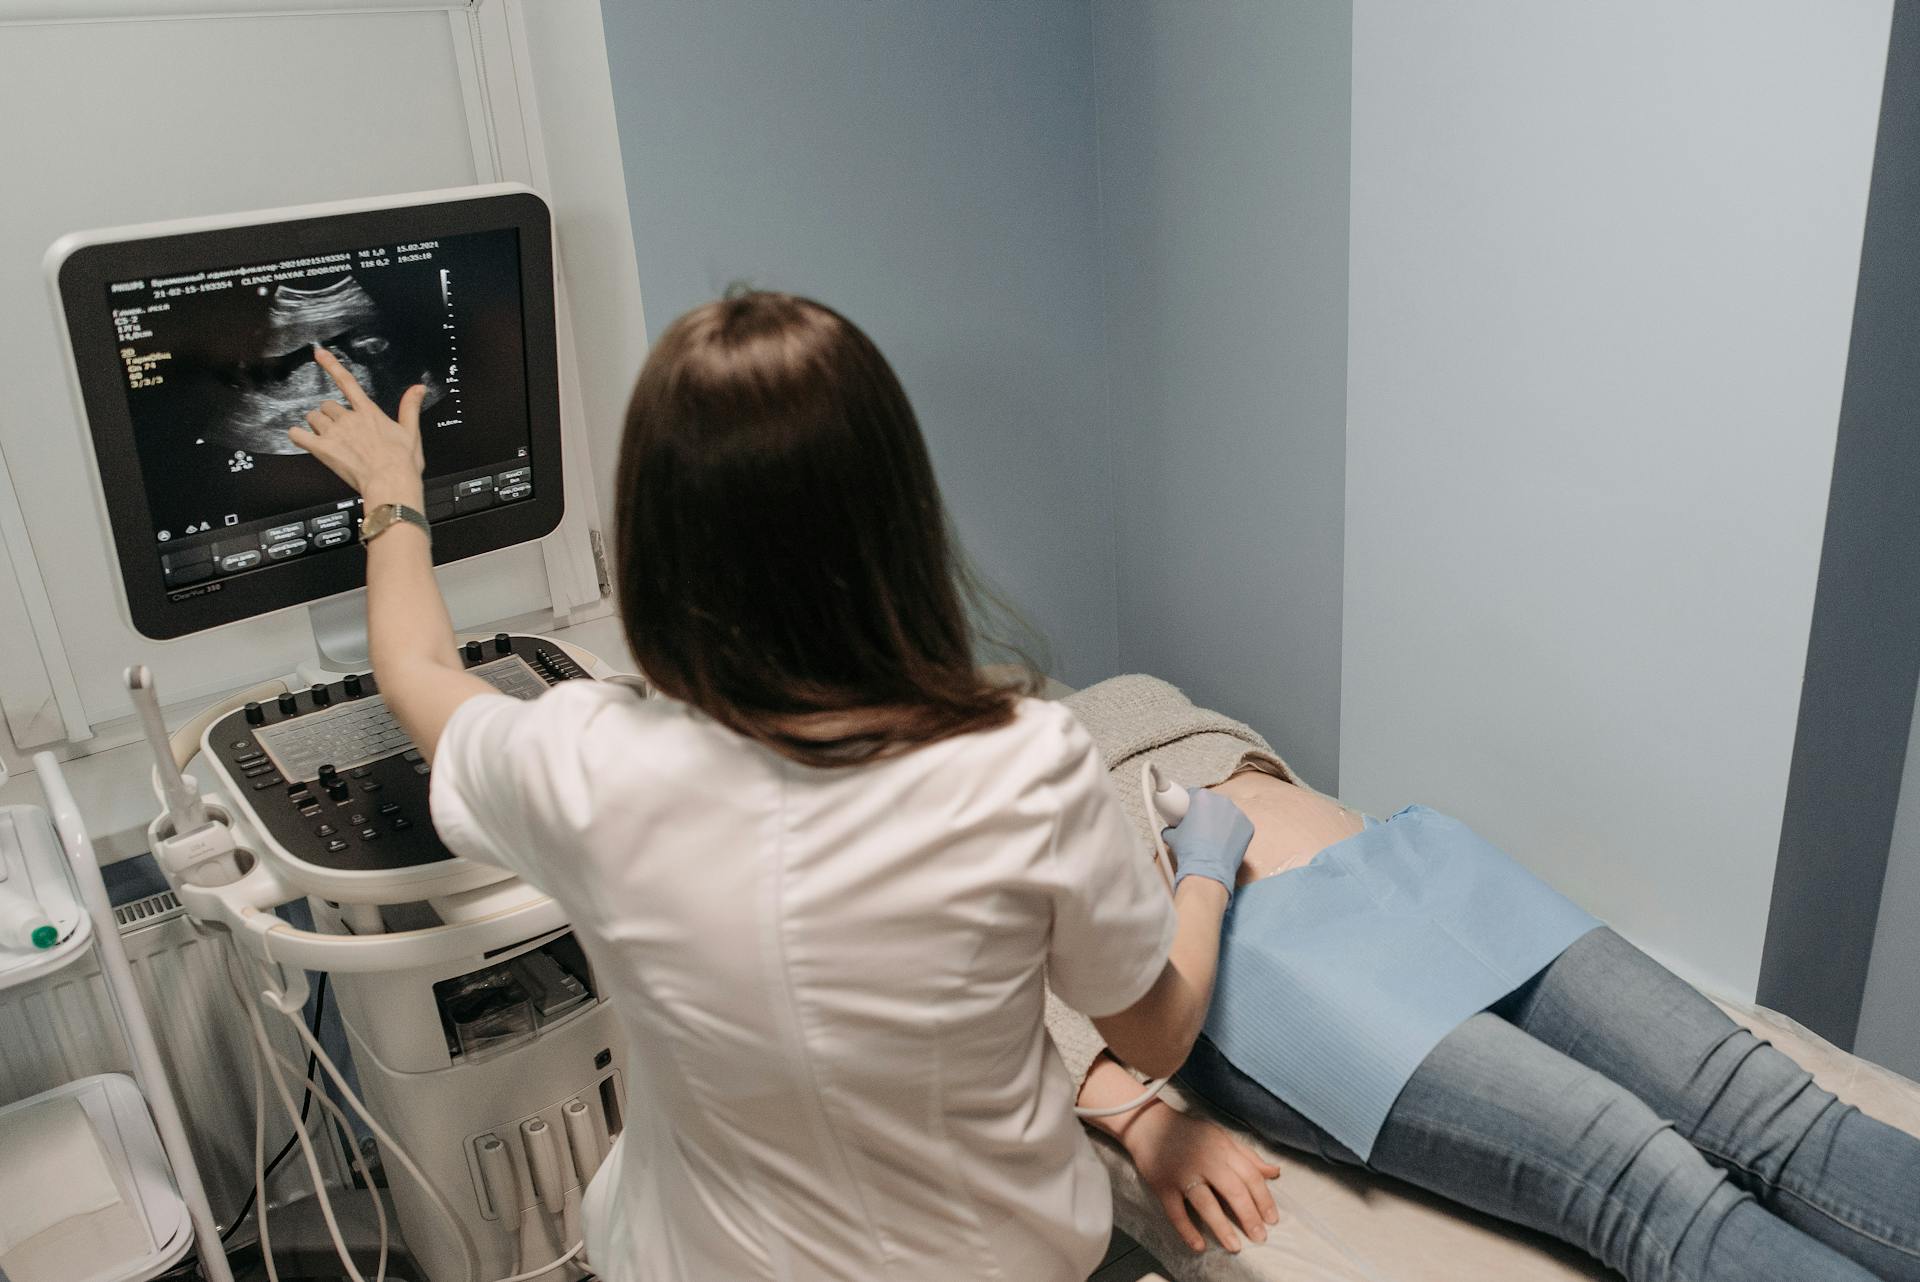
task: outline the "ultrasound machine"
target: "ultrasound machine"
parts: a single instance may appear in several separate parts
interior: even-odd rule
[[[167,640],[301,605],[312,609],[321,667],[223,699],[169,736],[137,669],[128,684],[158,741],[154,783],[167,808],[149,830],[155,855],[196,921],[233,939],[238,984],[272,1090],[292,1108],[302,1089],[298,1065],[286,1072],[261,1024],[280,1011],[378,1140],[400,1228],[417,1270],[431,1282],[581,1277],[580,1201],[620,1128],[624,1045],[592,970],[554,902],[504,871],[455,857],[435,835],[428,809],[429,766],[394,719],[364,661],[364,557],[355,495],[285,433],[333,390],[310,353],[327,346],[390,413],[408,386],[427,386],[421,419],[434,561],[442,564],[541,538],[556,528],[563,510],[553,242],[548,207],[530,188],[493,186],[67,235],[47,254],[129,622],[144,637]],[[463,642],[459,661],[509,696],[531,699],[557,683],[611,676],[596,656],[552,638],[495,630]],[[346,1029],[358,1086],[332,1064],[302,1019],[311,971],[327,972]],[[289,919],[304,900],[313,926]]]

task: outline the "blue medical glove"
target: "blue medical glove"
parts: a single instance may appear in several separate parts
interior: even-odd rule
[[[1176,862],[1175,889],[1187,876],[1202,876],[1220,883],[1232,896],[1238,871],[1254,833],[1253,824],[1228,797],[1199,788],[1191,788],[1188,812],[1179,824],[1166,830],[1163,837]]]

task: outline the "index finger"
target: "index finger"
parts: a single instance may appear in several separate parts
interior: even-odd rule
[[[333,352],[316,343],[313,348],[316,363],[325,371],[347,399],[349,405],[356,409],[368,408],[373,404],[352,373],[343,366]]]

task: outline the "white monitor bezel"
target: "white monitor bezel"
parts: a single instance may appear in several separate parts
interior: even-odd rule
[[[145,494],[121,463],[117,481],[108,482],[100,453],[101,438],[130,439],[131,428],[117,369],[110,381],[101,370],[88,378],[75,351],[76,330],[97,346],[104,312],[94,288],[110,277],[122,280],[128,263],[144,254],[234,242],[234,233],[257,233],[261,241],[313,232],[316,221],[343,222],[343,240],[365,235],[369,244],[417,230],[424,237],[437,220],[459,217],[464,231],[499,226],[519,229],[530,442],[539,483],[531,500],[450,523],[435,535],[434,560],[443,564],[534,541],[554,531],[565,514],[551,212],[536,190],[520,182],[493,184],[181,219],[69,233],[56,240],[43,258],[70,394],[82,427],[81,437],[96,514],[109,535],[118,609],[133,631],[151,640],[166,641],[351,594],[364,584],[364,555],[355,549],[299,577],[277,570],[224,583],[221,591],[192,594],[166,590],[147,529]],[[132,491],[139,492],[138,505],[125,504]]]

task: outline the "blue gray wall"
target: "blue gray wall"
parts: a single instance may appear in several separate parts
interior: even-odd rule
[[[1372,809],[1417,799],[1459,814],[1627,936],[1713,990],[1750,997],[1759,975],[1814,604],[1887,50],[1890,3],[1756,5],[1743,0],[1604,6],[1365,0],[1354,7],[1348,486],[1341,754],[1343,795]]]
[[[1158,674],[1259,727],[1306,778],[1322,789],[1336,789],[1341,679],[1341,585],[1346,375],[1350,7],[1321,0],[1258,0],[1182,5],[1155,0],[1094,0],[1103,263],[1108,334],[1107,371],[1116,480],[1120,658],[1123,668]]]
[[[1120,670],[1152,670],[1258,725],[1313,783],[1380,811],[1415,799],[1454,809],[1688,976],[1736,996],[1754,992],[1782,836],[1892,0],[1833,7],[1718,0],[1612,9],[1410,0],[1031,0],[622,2],[603,5],[644,294],[653,330],[737,277],[822,295],[872,330],[914,394],[964,538],[1054,644],[1056,674],[1079,685]],[[1920,968],[1884,941],[1875,972]],[[1920,896],[1889,877],[1887,910]]]
[[[1092,52],[1086,0],[942,0],[938,3],[877,4],[867,0],[715,0],[709,3],[609,0],[603,11],[646,315],[652,333],[737,279],[818,296],[865,327],[898,370],[917,409],[963,541],[985,573],[1052,642],[1054,674],[1078,685],[1112,674],[1117,660],[1112,444],[1103,409]]]

